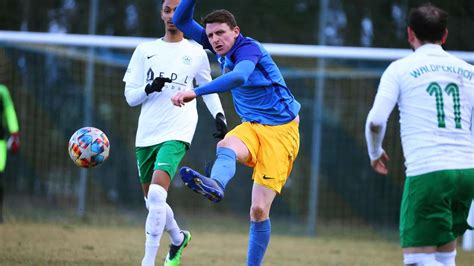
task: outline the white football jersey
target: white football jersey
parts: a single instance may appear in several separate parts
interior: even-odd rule
[[[398,104],[400,115],[401,137],[407,176],[412,176],[440,170],[474,168],[474,146],[471,134],[471,121],[474,103],[474,79],[473,66],[445,52],[440,45],[427,44],[420,47],[412,54],[391,64],[386,70],[382,76],[378,90],[378,94],[389,99]]]
[[[194,89],[193,80],[199,85],[203,85],[211,80],[209,62],[206,53],[200,45],[195,42],[184,39],[179,42],[166,42],[160,39],[150,42],[146,42],[138,45],[133,54],[123,79],[126,84],[125,91],[125,96],[129,105],[134,106],[141,104],[141,110],[139,118],[135,146],[144,147],[158,144],[170,140],[178,140],[191,143],[194,134],[198,119],[196,100],[191,101],[182,107],[173,106],[171,98],[175,93]],[[145,86],[159,76],[170,78],[172,82],[165,85],[161,92],[154,92],[147,96],[144,90]]]

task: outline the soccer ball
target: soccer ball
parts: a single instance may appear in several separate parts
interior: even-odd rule
[[[101,164],[109,157],[110,145],[109,141],[106,135],[100,130],[96,128],[92,127],[84,127],[77,130],[71,137],[69,141],[68,148],[69,156],[77,166],[88,168],[94,167]]]

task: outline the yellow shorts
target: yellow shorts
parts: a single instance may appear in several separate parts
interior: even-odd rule
[[[252,178],[255,183],[265,186],[279,193],[280,193],[290,174],[299,150],[300,137],[299,136],[299,123],[296,121],[292,121],[286,124],[274,126],[247,122],[242,123],[226,134],[226,137],[230,136],[234,136],[240,139],[247,147],[250,153],[248,160],[244,164],[254,168]]]

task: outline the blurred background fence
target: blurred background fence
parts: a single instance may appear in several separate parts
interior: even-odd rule
[[[134,151],[134,142],[139,110],[128,106],[123,95],[124,85],[122,79],[132,52],[139,40],[131,38],[129,43],[124,42],[118,48],[102,45],[95,46],[50,44],[27,41],[8,41],[4,34],[0,37],[0,81],[10,89],[19,120],[22,145],[19,155],[9,155],[6,172],[6,198],[13,197],[27,201],[42,201],[52,208],[81,209],[82,212],[97,209],[106,204],[132,210],[143,207],[143,197],[138,179]],[[375,174],[369,166],[364,135],[365,119],[371,107],[381,73],[393,59],[410,52],[406,50],[353,49],[356,56],[342,55],[352,48],[342,48],[328,58],[322,58],[335,48],[326,47],[294,46],[281,47],[267,44],[293,93],[302,105],[300,116],[301,149],[289,181],[273,206],[272,217],[281,221],[289,231],[313,233],[321,226],[333,224],[352,230],[362,225],[396,232],[401,194],[404,178],[403,157],[399,138],[398,111],[394,110],[390,119],[384,145],[392,159],[389,163],[390,173],[386,177]],[[239,165],[236,176],[229,184],[224,202],[214,205],[184,187],[180,178],[175,178],[169,196],[171,205],[191,213],[228,213],[247,217],[250,204],[251,182],[251,169]],[[102,129],[108,136],[111,143],[111,157],[100,167],[84,171],[75,166],[67,154],[68,140],[75,130],[84,126],[92,126]],[[193,143],[182,164],[202,169],[206,161],[213,161],[215,157],[214,122],[201,100],[198,99],[199,121]],[[230,129],[240,123],[235,113],[230,93],[222,93],[221,97]],[[91,77],[86,74],[91,67],[92,62],[93,84],[90,94],[85,88]],[[214,56],[210,55],[214,76],[219,75]],[[311,48],[307,54],[295,54],[303,48]],[[363,59],[363,51],[372,56],[371,60]],[[81,178],[86,178],[85,188],[81,191]],[[84,123],[88,113],[91,115],[89,124]],[[63,35],[59,42],[74,36]],[[459,55],[473,57],[472,52]],[[89,109],[86,101],[92,101]],[[318,137],[320,145],[315,146]],[[80,206],[81,197],[85,202]]]

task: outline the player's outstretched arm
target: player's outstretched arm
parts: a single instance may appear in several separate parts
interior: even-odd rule
[[[255,68],[256,64],[249,60],[243,60],[236,64],[233,70],[219,77],[208,83],[195,89],[196,95],[199,96],[213,93],[217,93],[231,90],[232,89],[244,85],[247,80]]]
[[[194,99],[198,96],[227,91],[231,89],[242,85],[246,82],[248,78],[255,68],[255,63],[249,60],[243,60],[235,66],[233,71],[227,73],[204,85],[199,87],[193,91],[189,91],[179,92],[172,97],[171,100],[174,105],[180,107],[186,103]]]
[[[171,100],[174,105],[181,107],[186,103],[194,99],[198,96],[227,91],[232,89],[236,87],[242,86],[246,82],[248,78],[255,68],[255,63],[249,60],[243,60],[236,64],[233,71],[227,73],[204,85],[199,87],[193,91],[189,91],[179,92],[172,97]]]
[[[193,19],[195,2],[194,0],[183,0],[178,6],[173,17],[173,21],[174,25],[186,35],[202,45],[205,49],[209,49],[213,51],[212,47],[209,42],[206,35],[204,28],[197,22]]]

